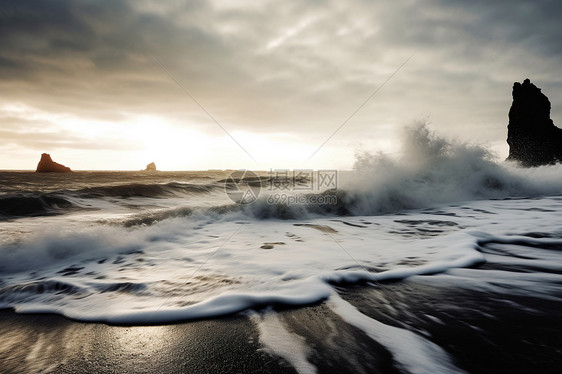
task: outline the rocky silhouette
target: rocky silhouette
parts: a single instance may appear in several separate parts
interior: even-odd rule
[[[145,170],[143,171],[157,171],[157,170],[156,166],[154,162],[152,162],[147,165]]]
[[[517,161],[522,165],[528,167],[551,164],[562,161],[562,130],[555,126],[550,116],[551,104],[548,98],[542,93],[540,88],[531,83],[529,79],[525,79],[523,83],[515,82],[512,90],[513,101],[509,113],[508,135],[507,142],[510,147],[508,160]]]
[[[70,168],[60,164],[53,161],[50,155],[46,153],[43,153],[39,162],[37,166],[36,172],[70,172],[71,170]]]

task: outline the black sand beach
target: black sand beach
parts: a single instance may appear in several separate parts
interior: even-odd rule
[[[252,319],[245,315],[159,326],[112,326],[101,324],[75,322],[57,315],[25,315],[6,310],[0,312],[0,368],[2,373],[178,373],[292,373],[297,371],[287,361],[269,353],[260,343],[259,331]],[[531,297],[510,297],[427,285],[423,277],[417,277],[421,282],[415,280],[348,289],[340,289],[341,297],[355,306],[363,313],[386,324],[411,330],[442,347],[459,369],[472,373],[558,373],[562,363],[562,301],[547,302]],[[310,349],[308,360],[321,373],[403,373],[387,349],[367,336],[364,332],[348,324],[323,304],[298,309],[277,310],[281,320],[288,330],[303,337]]]

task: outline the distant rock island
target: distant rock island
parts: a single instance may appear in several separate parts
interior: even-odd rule
[[[50,155],[46,153],[43,153],[39,162],[37,166],[36,172],[71,172],[70,168],[60,164],[53,161]]]
[[[509,118],[507,142],[510,148],[507,160],[518,161],[522,166],[530,167],[557,163],[562,161],[562,129],[555,126],[550,116],[551,104],[548,98],[542,93],[540,88],[531,83],[529,79],[525,79],[523,83],[515,82],[512,90],[513,102],[509,112]]]
[[[152,162],[147,165],[145,170],[143,171],[157,171],[157,170],[156,166],[154,162]]]

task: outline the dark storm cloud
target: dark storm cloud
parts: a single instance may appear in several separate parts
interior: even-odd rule
[[[446,1],[442,0],[382,2],[364,1],[339,2],[330,0],[305,2],[279,1],[248,2],[234,1],[49,1],[2,1],[0,15],[0,88],[4,102],[21,102],[48,112],[73,114],[80,118],[114,121],[118,127],[131,113],[163,116],[178,121],[188,119],[212,134],[221,135],[220,131],[153,61],[158,60],[218,119],[230,129],[311,135],[312,144],[328,135],[411,54],[414,58],[354,119],[340,136],[369,137],[379,124],[393,123],[400,126],[416,118],[431,113],[454,133],[471,126],[489,131],[491,139],[503,136],[512,82],[529,76],[546,90],[559,88],[562,59],[562,30],[559,26],[562,4],[554,1]],[[562,110],[562,97],[552,93],[553,109]]]

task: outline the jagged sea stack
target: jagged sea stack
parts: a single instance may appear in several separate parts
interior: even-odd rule
[[[157,170],[156,166],[154,162],[152,162],[147,165],[145,170],[143,171],[157,171]]]
[[[71,172],[70,168],[60,164],[53,161],[50,155],[46,153],[43,153],[39,162],[37,166],[36,172]]]
[[[510,148],[507,160],[516,161],[527,167],[551,164],[562,161],[562,129],[557,128],[550,117],[551,104],[549,100],[528,78],[522,84],[515,81],[512,92],[513,100],[509,113],[508,135],[507,140]]]

